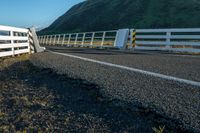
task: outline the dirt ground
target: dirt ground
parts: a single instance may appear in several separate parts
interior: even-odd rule
[[[67,78],[67,75],[58,75],[50,69],[40,69],[33,66],[29,61],[29,55],[23,55],[23,56],[12,58],[0,59],[0,132],[4,133],[5,132],[11,133],[18,132],[59,132],[57,133],[66,132],[75,132],[98,133],[107,133],[111,132],[128,133],[153,133],[153,128],[165,127],[163,132],[186,132],[192,132],[185,129],[181,128],[181,124],[177,123],[162,116],[156,114],[147,109],[136,107],[130,107],[128,103],[123,103],[122,101],[114,100],[110,100],[100,94],[98,86],[83,80]]]

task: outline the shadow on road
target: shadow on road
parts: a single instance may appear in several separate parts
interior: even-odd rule
[[[84,80],[67,78],[67,75],[58,75],[54,72],[48,69],[40,69],[35,67],[28,61],[15,63],[0,72],[0,113],[1,111],[0,120],[0,131],[5,130],[17,131],[26,129],[36,131],[40,130],[45,132],[126,132],[149,133],[153,132],[152,127],[166,126],[165,131],[176,132],[190,132],[179,128],[177,123],[171,122],[156,114],[147,109],[133,107],[130,111],[130,109],[127,102],[127,107],[121,105],[124,101],[110,100],[102,96],[99,91],[99,87]]]

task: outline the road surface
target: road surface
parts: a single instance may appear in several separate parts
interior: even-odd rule
[[[37,54],[32,56],[32,63],[43,68],[51,68],[62,74],[66,74],[71,77],[76,78],[80,78],[89,81],[98,85],[102,88],[101,91],[105,96],[110,98],[128,102],[133,105],[148,108],[179,123],[183,124],[187,128],[191,128],[197,131],[200,131],[200,56],[176,55],[153,53],[137,52],[113,50],[102,50],[79,48],[73,48],[57,47],[46,47],[48,52]]]

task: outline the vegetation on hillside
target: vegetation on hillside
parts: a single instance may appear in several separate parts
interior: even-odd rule
[[[39,32],[44,34],[51,33],[76,32],[84,31],[88,31],[107,30],[123,28],[175,28],[173,27],[180,28],[187,28],[200,27],[200,1],[196,0],[136,0],[88,0],[78,4],[74,6],[62,16],[58,18],[55,22],[47,28]]]

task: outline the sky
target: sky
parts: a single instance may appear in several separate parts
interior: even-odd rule
[[[34,26],[39,29],[44,28],[48,26],[55,20],[60,16],[62,15],[74,5],[83,1],[85,0],[0,0],[0,25],[23,27],[27,28],[33,26]]]

